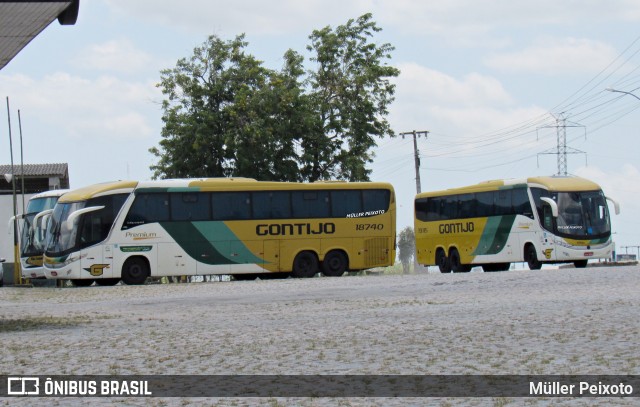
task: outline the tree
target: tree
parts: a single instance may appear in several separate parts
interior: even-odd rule
[[[304,57],[292,50],[286,51],[281,71],[269,70],[245,51],[248,45],[243,34],[228,42],[212,35],[187,59],[180,59],[174,68],[161,71],[161,80],[158,85],[166,97],[162,104],[164,125],[159,146],[149,149],[159,160],[152,168],[155,178],[222,176],[243,176],[266,180],[297,181],[314,181],[324,179],[368,180],[370,172],[366,167],[373,157],[371,150],[376,144],[375,138],[393,134],[385,117],[395,89],[388,79],[399,74],[398,70],[383,63],[393,49],[388,43],[378,46],[368,42],[378,30],[369,13],[361,17],[333,30],[329,27],[313,32],[308,50],[315,52],[316,71],[304,71]]]
[[[288,53],[285,67],[281,73],[265,69],[260,62],[243,51],[247,45],[242,35],[231,41],[224,41],[215,36],[210,36],[202,46],[195,48],[191,59],[179,59],[175,68],[162,71],[159,86],[167,97],[162,104],[164,125],[159,148],[151,148],[150,152],[159,158],[159,162],[151,167],[154,172],[154,178],[221,176],[243,176],[265,179],[298,180],[297,163],[293,138],[289,135],[289,129],[279,125],[283,115],[288,115],[288,120],[296,120],[295,107],[298,89],[296,80],[301,74],[301,60],[293,53]]]
[[[415,254],[415,238],[413,229],[409,226],[407,226],[399,233],[398,240],[399,257],[403,267],[403,271],[405,274],[409,273],[410,265]]]
[[[308,85],[311,89],[310,99],[315,114],[312,132],[302,135],[301,144],[304,150],[301,159],[301,170],[305,179],[312,181],[331,178],[346,179],[353,181],[368,180],[371,171],[365,166],[372,161],[371,148],[376,145],[374,137],[394,136],[386,117],[396,86],[390,83],[389,78],[398,76],[399,72],[396,68],[384,65],[383,61],[390,58],[393,47],[386,43],[379,46],[368,41],[375,33],[382,30],[372,21],[372,14],[366,14],[355,20],[351,20],[333,30],[329,27],[314,31],[310,37],[312,43],[306,48],[317,53],[312,59],[317,65],[316,70],[309,73]]]
[[[154,172],[154,178],[194,177],[202,175],[215,176],[230,176],[230,152],[226,148],[226,132],[231,120],[225,112],[227,106],[231,103],[239,85],[236,74],[238,66],[243,63],[253,63],[250,57],[248,61],[242,55],[241,51],[246,45],[241,35],[233,41],[225,42],[212,35],[201,47],[195,48],[193,56],[188,60],[183,58],[178,61],[175,68],[161,71],[161,82],[157,85],[168,98],[162,102],[164,127],[161,134],[160,149],[151,147],[150,152],[160,158],[159,162],[151,167]]]
[[[303,73],[301,56],[290,50],[285,55],[285,63],[283,69],[279,72],[264,70],[264,83],[257,87],[242,86],[235,96],[233,106],[229,108],[232,119],[228,130],[227,147],[232,155],[232,171],[234,175],[245,176],[263,180],[297,181],[301,180],[298,168],[296,148],[297,134],[303,133],[306,114],[306,107],[299,80]]]

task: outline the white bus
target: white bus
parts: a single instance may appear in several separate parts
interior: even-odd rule
[[[598,185],[586,179],[575,177],[535,177],[527,179],[491,181],[470,186],[442,191],[422,193],[415,197],[415,230],[417,259],[420,264],[438,266],[441,272],[469,272],[473,266],[482,266],[485,271],[507,271],[513,262],[527,262],[530,269],[540,269],[543,263],[573,263],[577,267],[586,267],[589,259],[606,259],[611,257],[614,247],[611,237],[611,227],[607,199]],[[619,206],[614,201],[615,213],[619,213]]]
[[[25,214],[19,216],[20,224],[19,245],[22,277],[34,279],[44,278],[43,260],[46,226],[51,213],[60,196],[69,191],[65,189],[58,189],[39,193],[31,197],[28,202]]]
[[[44,264],[46,278],[67,279],[80,286],[117,284],[121,280],[127,284],[142,284],[149,277],[197,275],[232,275],[239,280],[260,277],[311,277],[320,272],[327,276],[340,276],[345,272],[392,265],[395,260],[395,196],[391,184],[370,182],[325,182],[307,183],[265,182],[242,178],[225,179],[195,179],[108,183],[91,186],[65,194],[55,207],[47,236]]]

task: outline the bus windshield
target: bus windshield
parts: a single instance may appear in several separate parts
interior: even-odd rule
[[[59,196],[49,196],[51,197],[34,198],[30,199],[27,206],[26,213],[29,214],[36,214],[42,211],[53,208],[58,200]]]
[[[66,203],[62,204],[58,203],[55,207],[49,225],[47,233],[46,252],[50,255],[60,256],[68,253],[74,249],[76,242],[77,228],[67,229],[64,225],[70,214],[86,206],[86,201],[82,202]]]
[[[608,210],[605,197],[601,191],[589,191],[587,192],[560,192],[554,193],[552,197],[558,204],[557,230],[558,234],[570,237],[577,237],[598,236],[609,234],[611,230]]]
[[[42,255],[44,248],[45,225],[46,217],[40,217],[36,219],[37,213],[31,213],[24,216],[21,234],[21,246],[20,250],[23,257]]]
[[[48,231],[45,252],[49,257],[62,256],[76,250],[82,249],[99,243],[106,239],[111,229],[113,223],[124,202],[130,194],[123,193],[92,198],[87,201],[58,203],[54,209]],[[68,225],[67,221],[71,214],[82,209],[88,211],[75,218],[72,225]]]

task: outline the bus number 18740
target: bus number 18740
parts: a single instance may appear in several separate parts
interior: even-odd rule
[[[356,224],[356,230],[360,231],[373,230],[383,230],[385,225],[381,224]]]

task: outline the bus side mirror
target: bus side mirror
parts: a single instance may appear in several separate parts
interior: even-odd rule
[[[610,201],[614,206],[614,210],[616,215],[619,215],[620,213],[620,206],[618,202],[610,198],[605,196],[606,200]]]
[[[8,232],[6,233],[11,234],[12,232],[13,223],[15,220],[19,220],[24,219],[25,215],[23,214],[18,214],[18,215],[10,217],[8,223]]]
[[[553,199],[546,197],[541,197],[540,200],[548,204],[551,208],[552,216],[555,218],[559,217],[558,216],[558,208],[557,204]]]
[[[92,207],[84,208],[73,212],[69,215],[63,226],[67,231],[71,231],[73,229],[74,223],[78,217],[84,214],[100,210],[105,208],[105,206],[96,206]]]
[[[53,211],[53,209],[50,209],[40,212],[34,217],[33,224],[36,225],[38,224],[39,219],[45,216],[50,215]]]

